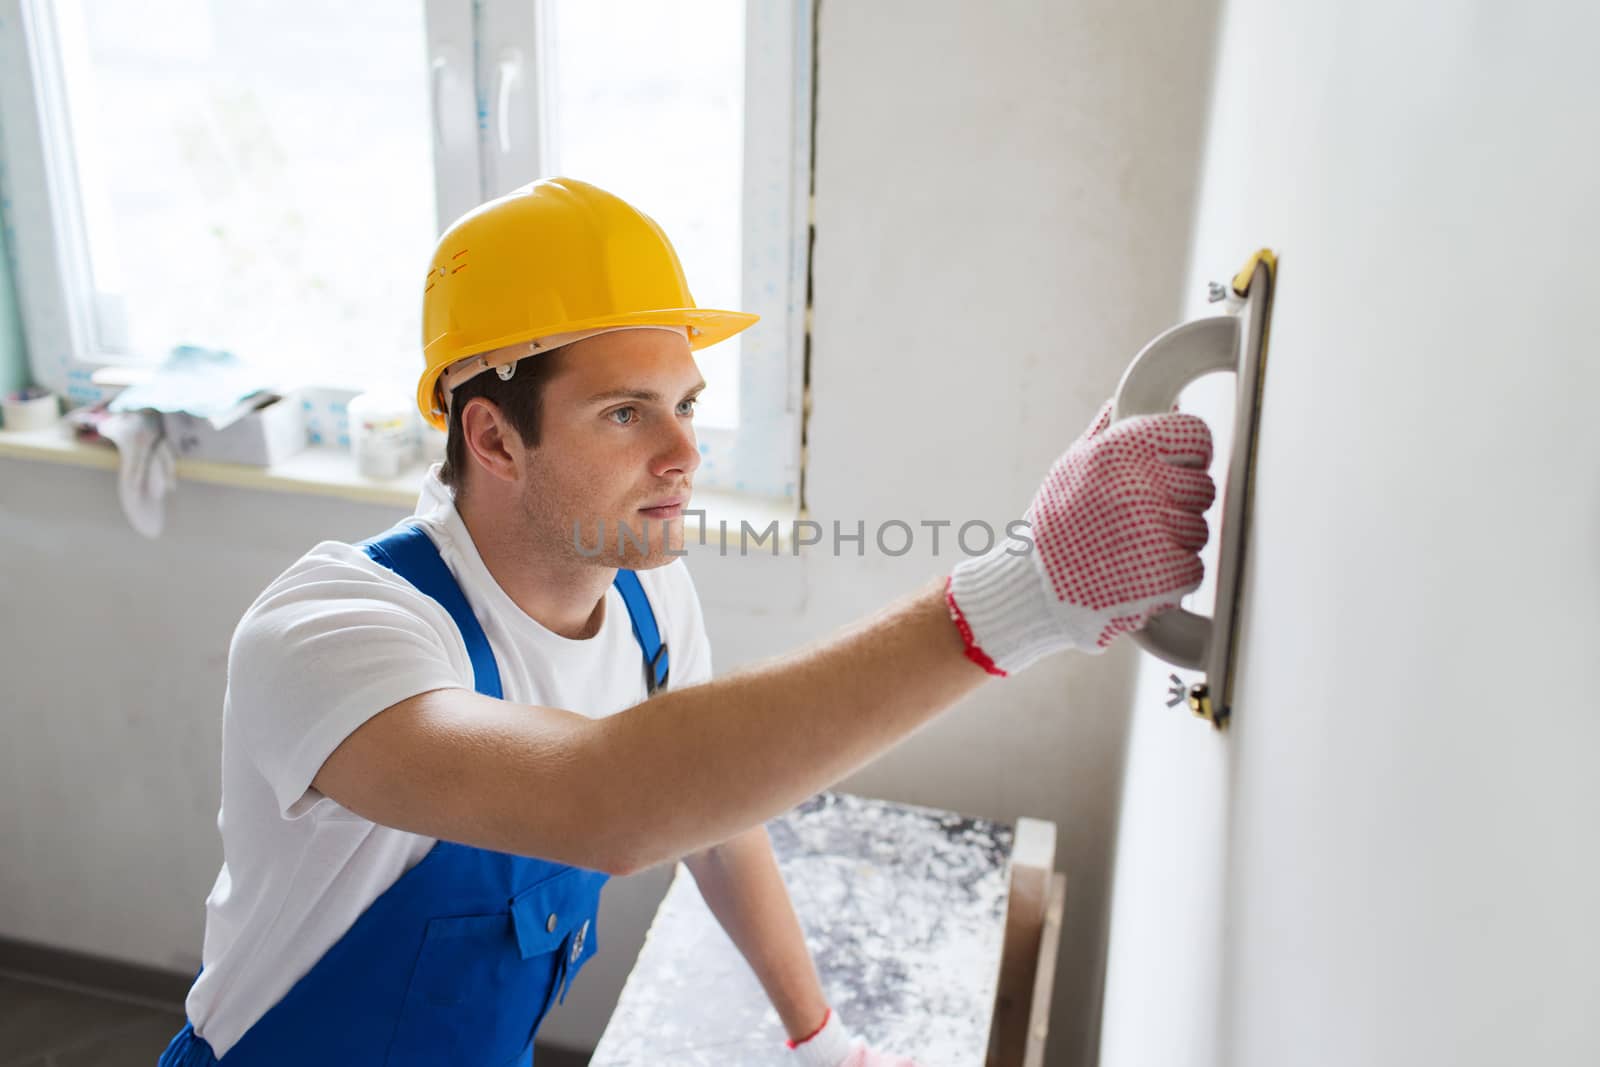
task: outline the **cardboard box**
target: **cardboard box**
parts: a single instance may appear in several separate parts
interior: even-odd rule
[[[180,459],[269,467],[303,450],[308,444],[302,407],[295,396],[274,399],[218,431],[207,420],[183,413],[163,413],[165,435]]]

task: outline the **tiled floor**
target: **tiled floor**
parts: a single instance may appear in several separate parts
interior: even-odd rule
[[[159,1054],[184,1022],[181,1013],[148,1007],[60,987],[35,983],[0,975],[0,1067],[154,1067]],[[561,1050],[539,1048],[535,1060],[537,1067],[580,1067],[588,1061],[586,1056]]]
[[[0,1067],[152,1067],[162,1049],[183,1024],[183,1015],[57,987],[0,976]]]

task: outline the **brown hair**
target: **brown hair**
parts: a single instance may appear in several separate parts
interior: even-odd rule
[[[498,408],[528,449],[539,444],[542,395],[545,384],[555,375],[557,351],[534,357],[526,357],[515,364],[516,369],[510,381],[502,381],[494,370],[480,373],[457,388],[451,395],[446,444],[446,457],[440,470],[440,479],[458,499],[464,489],[470,457],[461,424],[462,413],[470,400],[479,397],[487,399]]]

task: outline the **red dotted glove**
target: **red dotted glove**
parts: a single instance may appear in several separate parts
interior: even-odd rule
[[[830,1008],[825,1016],[823,1025],[811,1035],[799,1041],[790,1040],[787,1045],[795,1054],[789,1058],[799,1067],[918,1067],[914,1060],[877,1052],[867,1047],[861,1040],[853,1038],[837,1014]]]
[[[1177,607],[1182,596],[1200,585],[1204,569],[1198,555],[1209,534],[1203,515],[1214,499],[1215,487],[1207,472],[1213,451],[1209,429],[1200,418],[1178,413],[1132,417],[1110,426],[1112,403],[1107,400],[1088,429],[1053,465],[1026,514],[1034,544],[1004,543],[983,557],[962,561],[947,582],[947,603],[966,644],[967,656],[996,675],[1011,673],[1054,651],[1070,647],[1097,654],[1118,635],[1141,628],[1152,615]]]

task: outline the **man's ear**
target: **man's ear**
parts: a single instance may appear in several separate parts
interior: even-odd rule
[[[514,483],[522,474],[522,442],[520,436],[495,403],[485,397],[473,397],[461,413],[461,424],[464,443],[473,463],[494,479]]]

